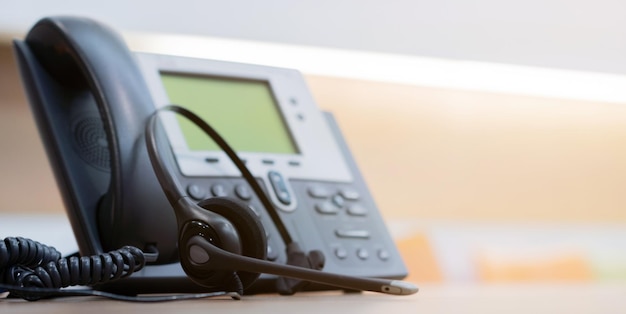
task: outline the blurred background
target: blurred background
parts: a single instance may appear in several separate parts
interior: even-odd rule
[[[0,230],[22,230],[18,220],[27,216],[55,222],[58,233],[71,235],[56,186],[26,101],[11,50],[11,39],[20,39],[39,18],[50,15],[76,15],[96,18],[122,33],[132,50],[193,56],[294,68],[302,71],[319,106],[335,114],[371,190],[411,270],[411,279],[420,282],[585,282],[626,281],[626,135],[626,2],[614,0],[532,0],[522,1],[470,0],[421,1],[399,0],[288,1],[284,0],[250,1],[119,1],[88,3],[84,1],[0,0],[0,216]]]

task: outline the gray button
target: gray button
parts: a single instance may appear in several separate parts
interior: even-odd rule
[[[278,252],[272,248],[273,247],[269,244],[268,243],[267,250],[267,259],[270,261],[274,261],[278,259]]]
[[[188,195],[194,199],[199,200],[206,198],[207,192],[204,188],[196,184],[192,184],[188,185],[187,190]]]
[[[330,195],[330,191],[324,187],[316,185],[317,186],[313,186],[309,187],[308,192],[309,195],[314,198],[324,199],[329,197]]]
[[[378,258],[383,261],[387,261],[390,257],[390,255],[388,251],[384,249],[379,249],[377,253]]]
[[[211,187],[211,191],[214,197],[215,196],[220,197],[227,196],[227,193],[223,185],[221,184],[215,184]]]
[[[345,248],[339,247],[334,250],[334,252],[336,257],[342,260],[347,258],[348,254],[347,250]]]
[[[352,230],[336,230],[335,232],[336,236],[340,237],[341,238],[349,238],[368,239],[370,236],[370,232],[366,230],[354,229],[350,229]]]
[[[332,201],[337,207],[341,208],[343,207],[345,203],[345,200],[341,195],[337,194],[332,196]]]
[[[252,196],[249,189],[248,189],[246,185],[242,184],[238,184],[235,188],[235,194],[241,199],[246,201],[251,199],[253,197]]]
[[[369,253],[366,249],[362,248],[361,248],[357,250],[357,257],[362,260],[365,260],[369,258]]]
[[[366,208],[359,204],[354,204],[350,205],[347,211],[349,215],[356,216],[366,216],[368,212],[368,211]]]
[[[360,197],[360,195],[358,191],[353,189],[349,189],[349,188],[347,189],[343,189],[340,191],[340,195],[344,197],[345,199],[350,200],[358,200]]]
[[[328,202],[323,202],[315,204],[315,209],[318,213],[326,215],[333,215],[338,213],[339,209],[335,206],[332,204]]]

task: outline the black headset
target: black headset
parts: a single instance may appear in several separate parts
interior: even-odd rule
[[[245,204],[233,199],[221,197],[210,198],[196,203],[189,198],[171,169],[174,158],[170,148],[158,147],[165,144],[165,136],[161,136],[158,120],[160,111],[173,111],[187,118],[213,139],[238,167],[243,176],[265,206],[271,206],[270,201],[244,164],[221,136],[195,113],[176,105],[168,105],[157,110],[148,120],[145,133],[147,149],[155,173],[168,200],[175,211],[178,227],[178,248],[181,265],[188,276],[196,283],[205,286],[214,287],[217,281],[225,287],[236,285],[241,285],[244,289],[252,284],[261,273],[265,273],[295,279],[323,284],[350,290],[363,290],[398,295],[407,295],[416,293],[419,289],[414,285],[404,281],[357,277],[322,272],[323,258],[316,250],[308,254],[308,263],[289,263],[283,265],[265,260],[267,240],[263,227],[253,210]],[[287,243],[288,255],[303,256],[296,242]],[[278,229],[285,229],[278,217]],[[160,152],[166,152],[165,158]],[[289,265],[293,264],[304,267]]]

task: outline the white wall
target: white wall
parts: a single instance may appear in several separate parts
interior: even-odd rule
[[[55,1],[43,0],[0,0],[0,33],[24,33],[40,17],[53,14],[74,14],[94,17],[122,31],[149,31],[182,33],[298,44],[449,58],[518,64],[626,74],[626,0],[533,0],[517,1],[495,0],[304,0],[225,1],[209,0],[178,0],[174,1],[142,0],[129,1],[115,0],[92,2],[76,0]]]

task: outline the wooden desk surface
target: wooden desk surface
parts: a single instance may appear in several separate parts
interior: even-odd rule
[[[88,297],[77,297],[31,302],[19,300],[0,300],[0,313],[86,313],[94,314],[105,313],[128,313],[137,312],[154,314],[163,313],[223,313],[227,312],[248,313],[355,313],[363,314],[377,313],[626,313],[626,284],[544,284],[517,285],[424,285],[418,294],[405,297],[389,296],[370,293],[358,294],[344,294],[337,292],[311,293],[303,293],[288,297],[273,295],[246,296],[240,301],[233,301],[229,299],[180,301],[161,303],[132,303]]]

